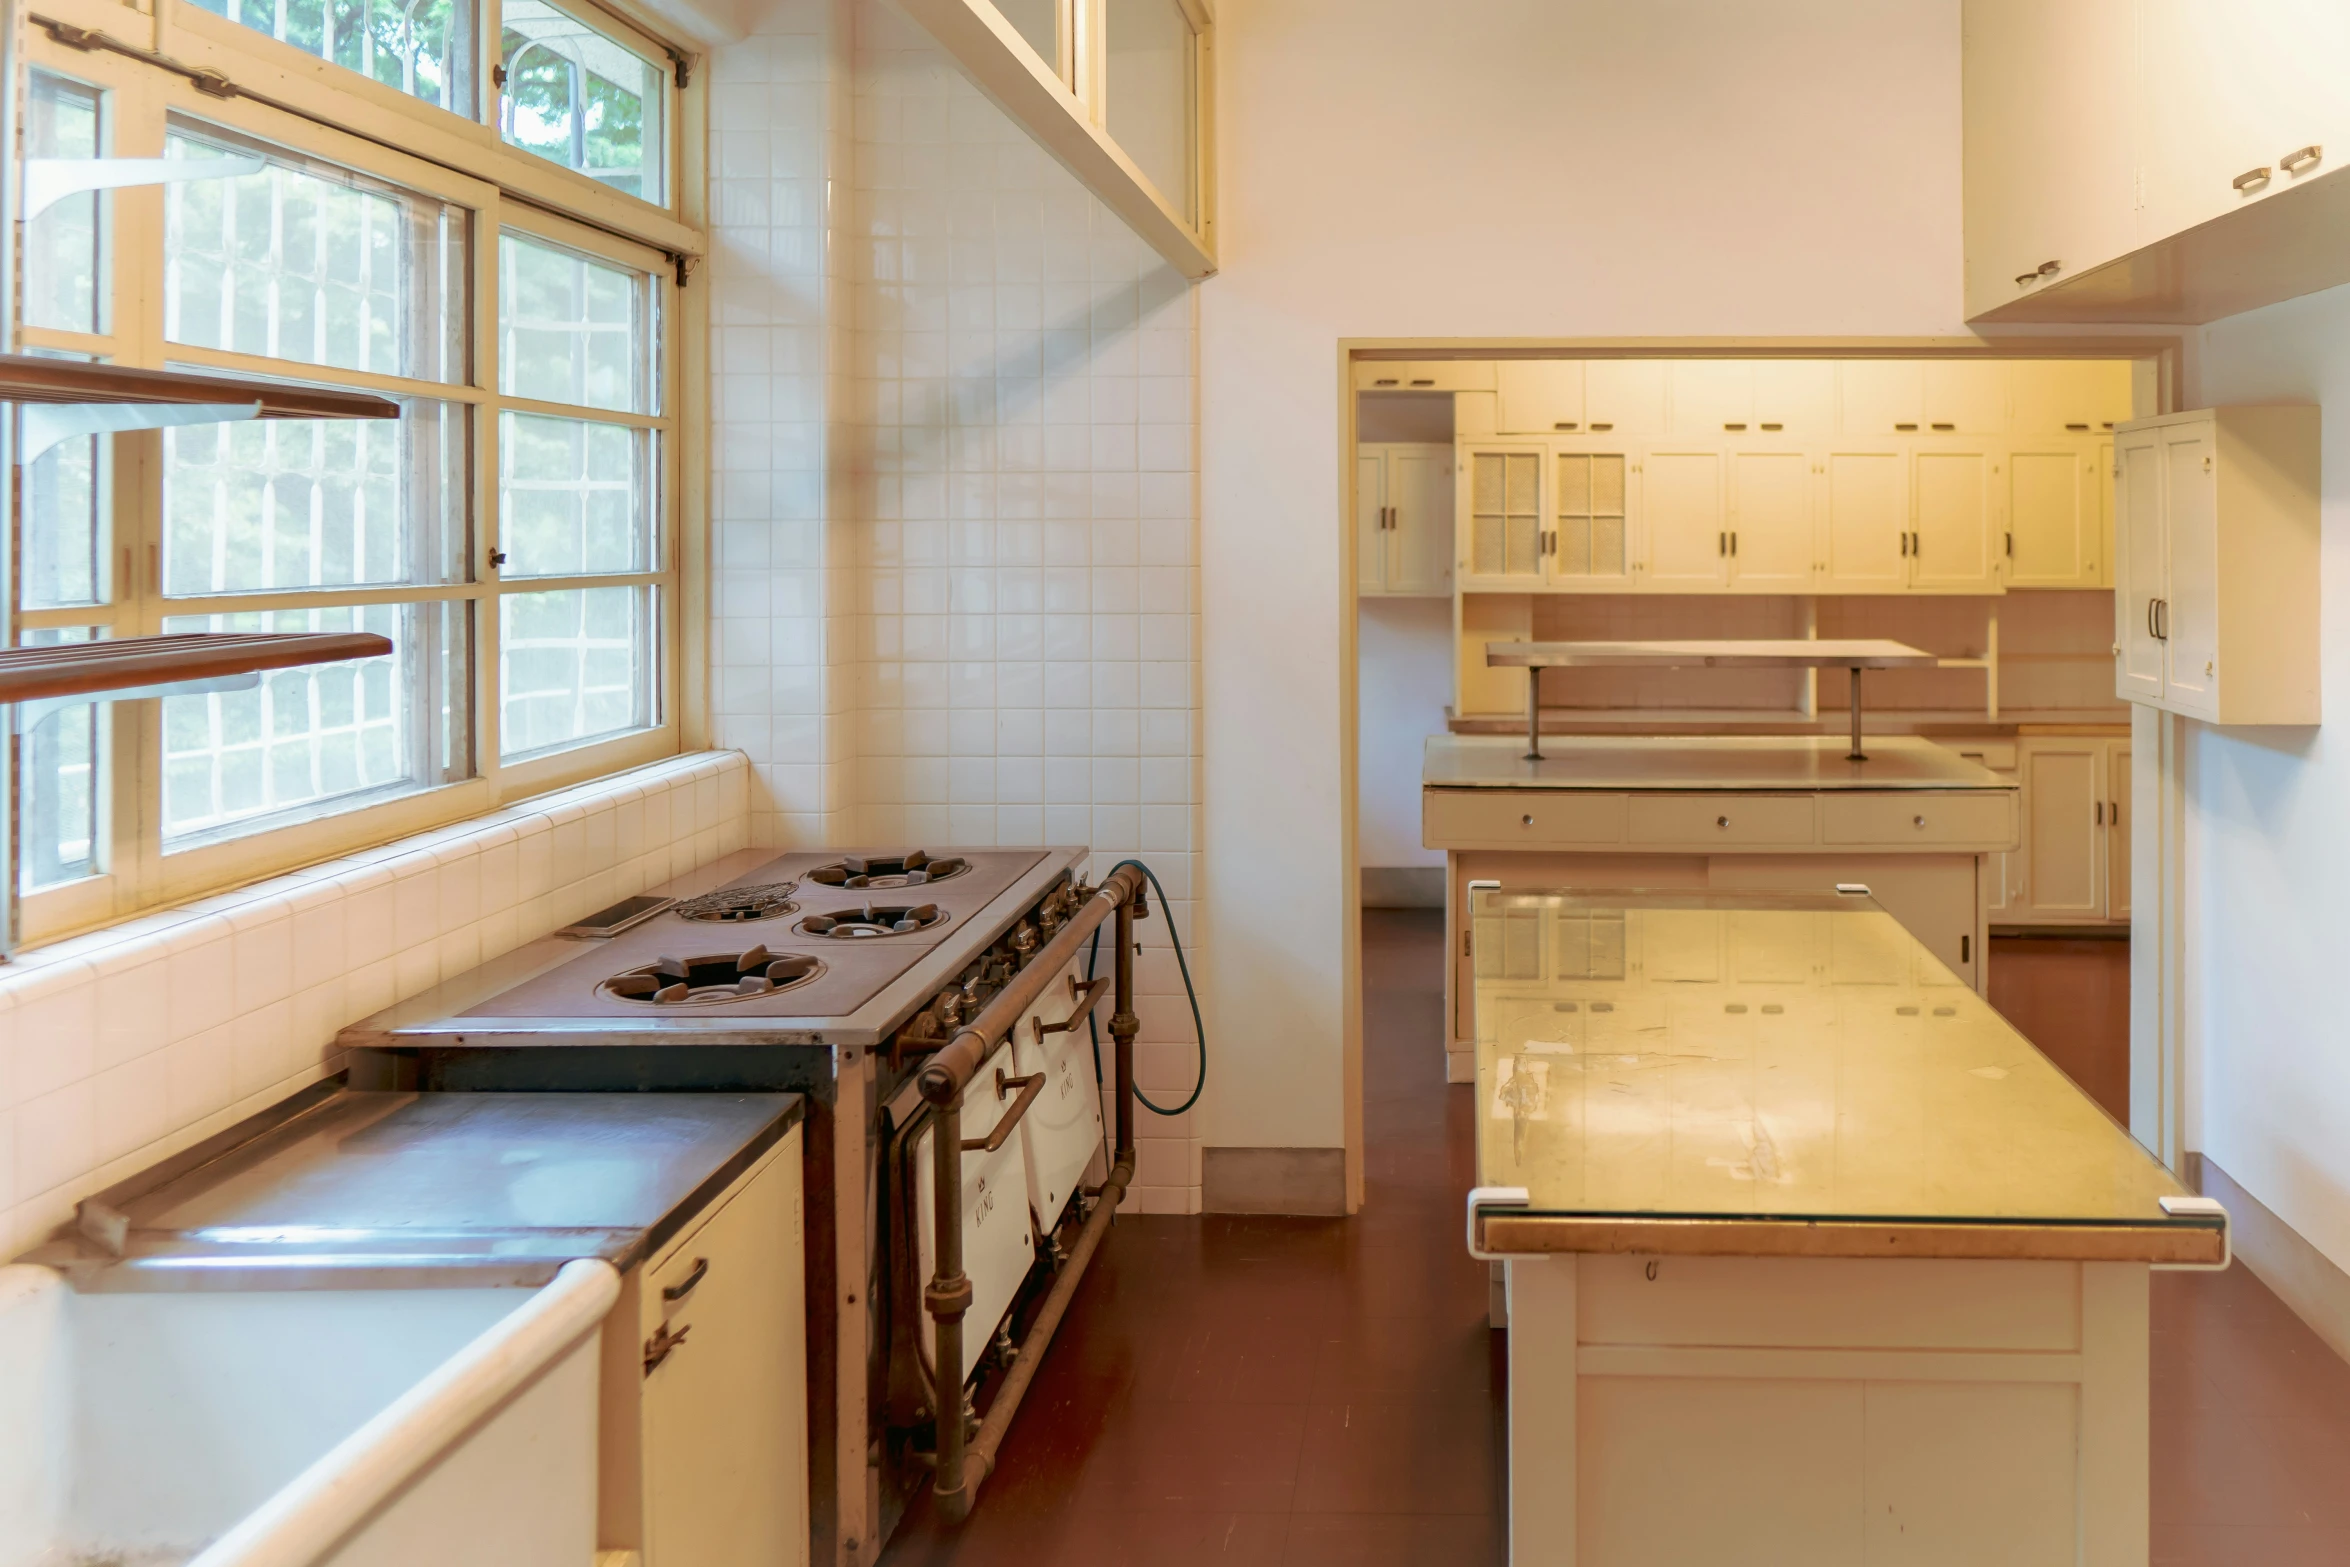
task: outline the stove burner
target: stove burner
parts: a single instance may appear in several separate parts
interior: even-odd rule
[[[896,856],[846,856],[840,861],[810,870],[807,879],[820,884],[861,890],[913,887],[941,881],[969,870],[968,860],[951,856],[933,857],[918,848]]]
[[[682,959],[667,956],[604,980],[599,988],[616,999],[658,1006],[707,1005],[745,1000],[808,984],[824,972],[822,960],[803,954],[772,954],[761,944],[739,954],[705,955]]]
[[[887,906],[868,903],[862,908],[808,916],[799,922],[797,929],[805,934],[836,939],[877,938],[929,929],[943,922],[947,916],[934,904],[911,906]]]
[[[797,882],[785,882],[725,888],[677,902],[672,911],[685,919],[705,922],[747,922],[771,918],[795,911],[798,905],[788,900],[797,886]]]

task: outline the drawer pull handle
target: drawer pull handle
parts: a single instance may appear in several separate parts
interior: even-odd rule
[[[1927,824],[1926,818],[1922,814],[1914,817],[1913,822],[1914,827],[1921,830],[1925,828]]]
[[[1521,816],[1521,825],[1525,827],[1531,827],[1534,823],[1534,817],[1530,814],[1526,814]]]
[[[644,1374],[649,1375],[669,1358],[670,1354],[685,1342],[691,1330],[690,1324],[672,1331],[664,1322],[645,1343],[643,1357]]]
[[[2231,182],[2232,188],[2241,193],[2253,187],[2267,183],[2271,176],[2271,169],[2266,166],[2260,166],[2240,174]]]
[[[1047,1074],[1040,1072],[1023,1076],[1013,1076],[998,1068],[995,1075],[995,1087],[999,1102],[1016,1089],[1018,1095],[1009,1112],[1003,1115],[987,1137],[963,1139],[959,1145],[960,1151],[991,1153],[999,1151],[1040,1094],[1047,1080]]]
[[[662,1289],[662,1300],[672,1303],[686,1299],[710,1271],[708,1258],[697,1257],[689,1274],[676,1284]]]
[[[1722,815],[1717,818],[1717,828],[1726,829],[1730,824],[1730,818],[1726,815]]]
[[[2279,160],[2279,165],[2289,174],[2298,176],[2306,167],[2312,166],[2322,159],[2322,145],[2311,144],[2284,155]]]

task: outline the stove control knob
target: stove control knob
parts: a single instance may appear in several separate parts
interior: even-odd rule
[[[1012,935],[1011,944],[1015,952],[1024,955],[1034,951],[1039,946],[1039,936],[1036,927],[1024,921]]]

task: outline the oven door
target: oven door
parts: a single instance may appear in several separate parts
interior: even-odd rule
[[[963,1379],[967,1381],[1011,1305],[1035,1258],[1028,1199],[1026,1121],[1015,1127],[1007,1140],[992,1153],[969,1149],[961,1157],[964,1270],[972,1285],[973,1301],[965,1316]],[[985,1060],[965,1091],[960,1126],[965,1142],[984,1141],[1018,1101],[1018,1086],[998,1087],[998,1074],[1016,1076],[1008,1043]],[[931,1151],[932,1130],[926,1129],[916,1136],[911,1162],[915,1185],[919,1266],[917,1289],[932,1276],[935,1259],[934,1168]]]
[[[1099,1161],[1106,1171],[1101,1084],[1097,1081],[1094,1051],[1086,1022],[1080,1017],[1072,1027],[1055,1027],[1069,1020],[1078,1003],[1078,964],[1065,976],[1057,976],[1013,1033],[1015,1059],[1021,1076],[1042,1072],[1048,1080],[1025,1120],[1028,1192],[1039,1234],[1051,1234],[1088,1169]],[[1105,1001],[1098,1016],[1105,1022],[1109,1008]]]

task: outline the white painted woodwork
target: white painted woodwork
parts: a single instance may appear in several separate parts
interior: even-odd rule
[[[2131,747],[2127,740],[2108,741],[2107,762],[2107,796],[2104,826],[2106,877],[2105,914],[2111,921],[2126,922],[2131,918],[2131,847],[2129,822],[2133,809],[2131,805]]]
[[[1202,143],[1200,220],[1187,218],[1181,193],[1163,195],[1107,132],[1100,104],[1087,104],[1062,81],[988,0],[902,0],[899,9],[928,32],[962,74],[1160,256],[1194,282],[1215,273],[1212,114],[1208,106],[1215,74],[1211,59],[1193,73],[1196,95],[1194,119]],[[1202,27],[1198,45],[1203,56],[1212,49],[1212,27]]]
[[[1735,587],[1750,592],[1797,593],[1811,590],[1816,574],[1814,464],[1802,449],[1734,450],[1729,457],[1730,496],[1727,520],[1731,535],[1730,576]]]
[[[1507,1261],[1510,1559],[1515,1564],[1635,1567],[1664,1562],[1793,1561],[1816,1563],[1984,1562],[2142,1567],[2148,1552],[2148,1269],[2142,1264],[1564,1255]]]
[[[2133,412],[2131,363],[2123,360],[2016,361],[2011,368],[2009,434],[2022,441],[2075,436],[2109,436],[2117,425],[2130,419]]]
[[[1634,563],[1629,504],[1632,462],[1623,450],[1555,450],[1552,460],[1551,531],[1547,573],[1554,584],[1599,590],[1622,589],[1631,583]]]
[[[2316,724],[2319,720],[2318,613],[2318,410],[2311,406],[2277,405],[2194,411],[2131,423],[2118,430],[2116,580],[2117,695],[2187,717],[2223,724]]]
[[[1834,432],[1836,415],[1837,364],[1831,360],[1752,360],[1753,380],[1752,416],[1754,433],[1767,436],[1782,435],[1791,438],[1816,439]]]
[[[1497,426],[1499,433],[1544,435],[1556,432],[1580,432],[1585,418],[1585,365],[1579,360],[1501,360],[1493,365],[1497,402]]]
[[[1723,453],[1717,449],[1651,447],[1640,455],[1645,582],[1659,590],[1683,592],[1723,587],[1731,580],[1723,486]]]
[[[1923,433],[1980,436],[2004,434],[2008,427],[2008,398],[2011,366],[2002,360],[1925,360],[1921,365]]]
[[[2092,438],[2046,439],[2035,448],[2018,443],[2007,454],[2006,518],[2003,530],[2004,580],[2009,588],[2099,588],[2107,585],[2110,474],[2100,456],[2104,446]]]
[[[1584,415],[1586,430],[1594,434],[1616,432],[1644,434],[1665,429],[1666,364],[1658,359],[1609,359],[1584,362]]]
[[[1494,394],[1497,384],[1496,362],[1488,360],[1451,360],[1415,361],[1358,359],[1353,362],[1353,385],[1359,391],[1434,391]]]
[[[725,1567],[808,1562],[808,1455],[802,1130],[795,1127],[628,1279],[603,1333],[598,1544],[602,1550],[635,1552],[642,1567]],[[674,1347],[648,1371],[648,1343],[664,1331]]]
[[[1909,583],[1914,589],[1984,593],[1994,590],[1993,521],[1994,486],[2003,465],[1987,450],[1918,450],[1913,459],[1913,515]]]
[[[2339,86],[2350,65],[2350,11],[2330,0],[2084,0],[2057,6],[2027,0],[1967,0],[1963,23],[1965,310],[1971,320],[2209,321],[2350,280],[2343,238],[2350,225],[2350,181],[2335,178],[2350,147],[2350,102]]]
[[[1443,596],[1451,593],[1454,546],[1454,448],[1443,443],[1364,443],[1358,447],[1356,486],[1358,593],[1368,596]]]
[[[2101,920],[2106,914],[2107,844],[2102,825],[2103,804],[2109,797],[2105,762],[2107,746],[2103,739],[2034,738],[2021,745],[2021,773],[2024,784],[2021,900],[2013,915],[2021,922]]]
[[[2007,919],[2020,862],[2019,852],[2010,851],[1986,856],[1984,867],[1984,899],[1987,916],[1995,923]],[[2011,741],[1951,742],[1951,747],[1964,759],[1973,761],[2004,778],[2020,782],[2018,768],[2018,745]]]
[[[1910,511],[1909,454],[1895,447],[1871,450],[1829,450],[1824,460],[1825,493],[1821,534],[1822,588],[1840,592],[1881,593],[1903,591],[1908,581],[1908,559],[1901,540]]]
[[[1727,433],[1752,433],[1755,401],[1755,361],[1690,359],[1669,361],[1666,373],[1669,403],[1667,434],[1681,440],[1713,440]]]
[[[1546,531],[1541,495],[1545,449],[1534,444],[1463,443],[1456,473],[1458,516],[1457,562],[1461,587],[1510,591],[1542,586],[1546,577],[1543,543]]]

